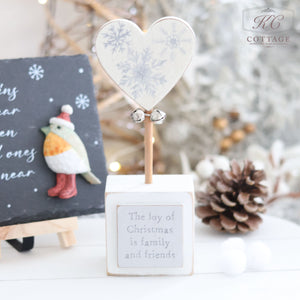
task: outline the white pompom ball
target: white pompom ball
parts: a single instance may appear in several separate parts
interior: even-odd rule
[[[254,166],[256,170],[263,170],[265,169],[265,165],[264,162],[263,162],[259,160],[254,160],[256,161],[253,161]]]
[[[245,243],[243,239],[242,238],[232,237],[234,238],[229,238],[224,241],[221,246],[221,250],[225,252],[225,251],[229,250],[229,251],[233,249],[237,249],[243,251],[245,251]]]
[[[199,177],[197,173],[193,171],[189,174],[192,176],[194,184],[197,185],[199,185]]]
[[[247,262],[247,258],[245,252],[241,250],[237,249],[229,249],[221,252],[221,268],[224,273],[230,275],[237,275],[241,274],[246,270]]]
[[[62,112],[72,115],[73,113],[73,109],[71,105],[63,105],[61,109]]]
[[[223,156],[219,155],[221,156],[216,156],[213,160],[213,164],[215,169],[230,170],[230,163],[228,158],[224,156]]]
[[[271,256],[272,256],[270,248],[263,242],[261,241],[254,241],[249,244],[247,248],[248,267],[254,270],[264,270],[270,264],[271,260]]]
[[[197,189],[199,192],[203,192],[206,193],[207,191],[208,183],[205,181],[201,183],[197,188]]]
[[[205,160],[200,161],[196,166],[196,171],[200,177],[205,179],[210,177],[213,173],[214,171],[214,167],[212,163],[208,160],[205,159]]]

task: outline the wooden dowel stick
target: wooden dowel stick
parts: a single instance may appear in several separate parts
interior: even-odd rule
[[[146,184],[150,184],[152,183],[153,165],[153,122],[151,122],[150,117],[151,116],[145,116],[144,126],[145,128],[144,136],[145,156],[145,182]],[[148,114],[151,114],[151,111],[147,111],[144,113]]]

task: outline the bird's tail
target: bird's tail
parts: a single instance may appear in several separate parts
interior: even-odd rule
[[[90,171],[88,172],[86,172],[81,174],[85,179],[86,180],[90,183],[93,184],[101,184],[101,181]]]

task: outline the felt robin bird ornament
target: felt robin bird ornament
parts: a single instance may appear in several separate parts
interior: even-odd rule
[[[49,168],[56,173],[56,185],[48,190],[48,196],[53,197],[58,197],[62,199],[67,199],[77,195],[76,178],[76,174],[81,174],[90,184],[101,184],[101,182],[91,171],[87,153],[84,145],[79,136],[75,132],[75,127],[70,118],[73,112],[73,108],[69,105],[63,105],[61,109],[61,113],[56,117],[51,118],[49,122],[50,126],[41,128],[42,132],[46,135],[43,148],[44,157]]]

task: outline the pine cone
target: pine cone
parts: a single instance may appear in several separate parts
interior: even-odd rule
[[[259,183],[266,178],[264,170],[256,170],[251,161],[245,161],[243,171],[234,159],[231,163],[231,171],[218,170],[213,174],[209,180],[209,184],[207,193],[198,193],[199,198],[198,201],[207,204],[196,207],[196,213],[198,217],[202,219],[203,223],[207,224],[219,231],[234,233],[244,233],[257,229],[262,220],[257,213],[261,213],[265,212],[265,208],[264,203],[258,203],[255,200],[256,196],[262,199],[267,196],[267,187]]]

